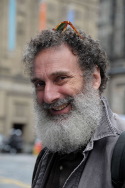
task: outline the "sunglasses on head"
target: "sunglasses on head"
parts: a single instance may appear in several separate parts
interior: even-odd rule
[[[70,21],[64,21],[59,24],[54,28],[53,29],[53,30],[61,32],[65,31],[68,25],[70,26],[81,39],[83,39],[83,35],[82,37],[80,34]]]

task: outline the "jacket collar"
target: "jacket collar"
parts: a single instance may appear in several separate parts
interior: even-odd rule
[[[114,115],[110,108],[108,103],[105,97],[101,97],[102,105],[103,106],[102,113],[102,117],[100,123],[100,124],[91,138],[90,142],[87,145],[84,151],[88,151],[92,149],[93,149],[94,141],[100,140],[101,139],[105,137],[112,136],[116,136],[114,135],[118,134],[118,129],[117,131],[116,126],[114,126],[115,121],[114,120]]]

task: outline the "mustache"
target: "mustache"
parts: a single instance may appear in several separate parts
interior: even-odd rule
[[[61,105],[68,103],[73,103],[74,99],[73,97],[67,97],[63,99],[58,99],[58,100],[50,104],[44,102],[43,104],[42,102],[42,105],[43,109],[48,110]]]

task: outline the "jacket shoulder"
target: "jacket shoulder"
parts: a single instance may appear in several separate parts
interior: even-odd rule
[[[36,160],[36,162],[34,168],[32,179],[32,184],[36,175],[37,169],[42,158],[46,152],[48,150],[45,148],[43,148],[39,154]]]
[[[114,113],[113,115],[117,125],[117,127],[121,132],[125,131],[125,120],[118,115],[119,114]]]

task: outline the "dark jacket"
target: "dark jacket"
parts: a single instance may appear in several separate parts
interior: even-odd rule
[[[103,111],[103,115],[102,120],[99,126],[84,150],[83,151],[83,159],[81,162],[74,170],[70,175],[64,184],[63,188],[113,188],[111,180],[111,159],[114,146],[119,136],[125,129],[125,128],[121,122],[120,118],[115,114],[113,114],[104,98],[102,98],[103,106],[104,110]],[[50,165],[54,155],[54,153],[52,153],[47,149],[46,148],[42,150],[42,151],[38,156],[34,170],[32,182],[32,188],[44,188],[45,183],[50,167]]]

